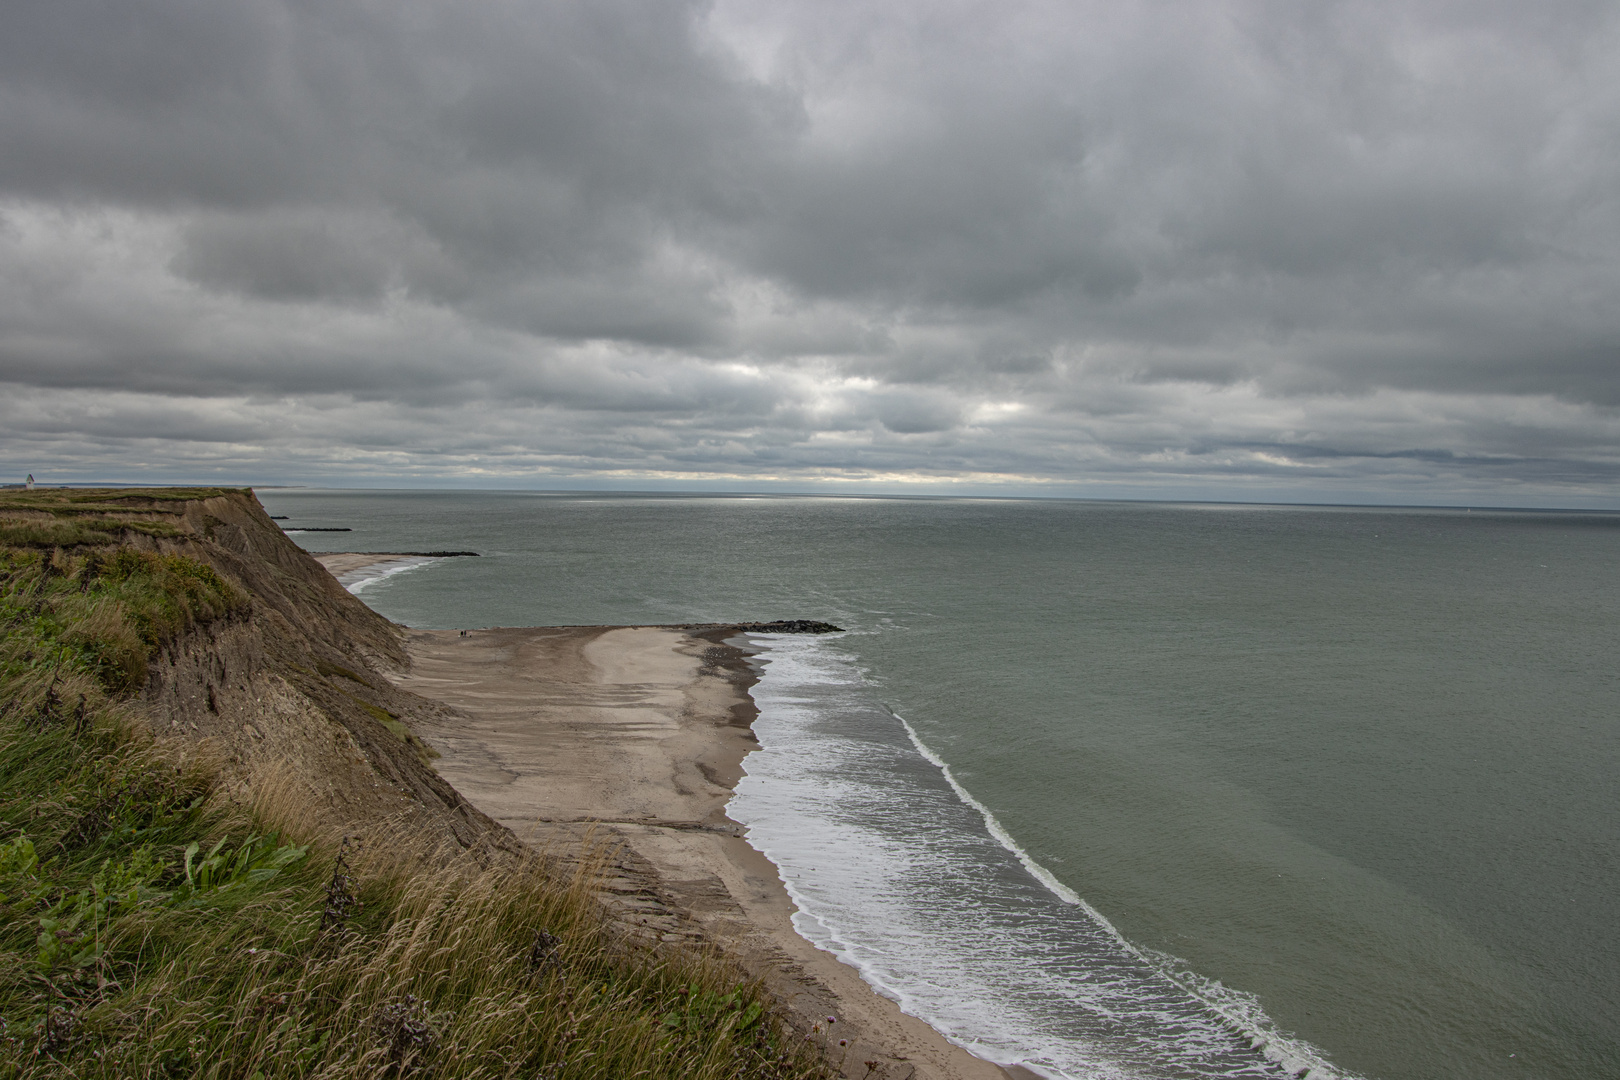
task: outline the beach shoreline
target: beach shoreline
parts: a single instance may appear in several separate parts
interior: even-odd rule
[[[725,810],[756,741],[751,727],[758,711],[747,689],[758,679],[747,648],[730,626],[603,627],[406,630],[410,667],[391,676],[396,685],[445,706],[431,723],[417,725],[417,733],[437,752],[438,773],[471,803],[538,849],[576,848],[587,839],[620,845],[606,891],[618,917],[650,935],[710,941],[760,981],[849,1074],[909,1080],[1027,1080],[1037,1074],[978,1058],[871,988],[854,969],[808,942],[792,928],[793,904],[774,864],[750,845]],[[336,575],[362,569],[353,553],[315,556]]]
[[[315,555],[317,559],[346,590],[357,594],[364,587],[389,576],[432,563],[443,557],[416,553],[335,553]]]

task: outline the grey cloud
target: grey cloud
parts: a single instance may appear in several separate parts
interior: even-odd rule
[[[1455,490],[1537,484],[1564,495],[1613,483],[1620,445],[1620,16],[1610,4],[1286,3],[1276,0],[870,4],[520,0],[504,5],[285,0],[24,0],[9,7],[0,57],[0,380],[50,407],[27,431],[86,469],[136,446],[156,477],[203,454],[294,469],[440,477],[479,454],[520,475],[646,471],[650,474],[995,476],[1033,488],[1099,476],[1142,483]]]
[[[912,435],[949,431],[961,424],[961,408],[958,402],[943,394],[890,390],[872,396],[872,404],[876,417],[886,429],[897,434]]]
[[[586,274],[537,277],[506,288],[493,287],[468,306],[477,314],[500,324],[521,328],[538,335],[569,340],[606,339],[656,347],[693,348],[711,344],[725,335],[730,312],[722,299],[714,295],[716,283],[701,273],[653,265],[615,276]]]
[[[339,303],[379,299],[395,279],[395,267],[404,260],[396,238],[353,226],[352,220],[333,220],[317,214],[268,213],[256,215],[213,216],[194,221],[186,228],[182,248],[172,264],[177,273],[201,285],[235,290],[273,300],[329,301]]]

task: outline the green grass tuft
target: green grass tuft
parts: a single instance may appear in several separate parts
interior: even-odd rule
[[[105,529],[74,521],[0,518],[0,544],[9,547],[47,548],[104,545],[113,543],[117,537]]]
[[[262,791],[255,808],[212,797],[213,777],[204,767],[168,756],[130,723],[124,698],[141,685],[150,651],[193,626],[246,609],[247,596],[201,562],[126,549],[81,551],[0,548],[0,968],[0,1078],[206,1077],[220,1080],[537,1077],[555,1080],[686,1077],[696,1080],[811,1080],[835,1075],[813,1047],[787,1034],[756,989],[704,954],[634,939],[605,917],[596,898],[598,874],[588,858],[564,881],[540,857],[489,864],[457,852],[424,864],[407,841],[376,834],[362,843],[297,833],[285,824],[302,820],[301,796]]]
[[[320,675],[327,676],[338,676],[368,687],[372,687],[372,683],[349,668],[325,661],[317,661],[317,670]]]
[[[94,676],[108,693],[130,692],[144,685],[148,655],[193,626],[247,610],[247,595],[202,562],[180,555],[163,555],[126,548],[94,550],[82,555],[60,549],[0,548],[0,623],[7,635],[0,643],[0,674],[70,664]]]

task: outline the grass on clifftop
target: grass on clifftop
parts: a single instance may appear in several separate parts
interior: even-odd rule
[[[437,1078],[806,1078],[835,1074],[811,1046],[785,1032],[754,990],[702,955],[630,939],[602,916],[588,870],[567,883],[551,879],[538,861],[481,866],[462,854],[430,870],[382,835],[344,844],[300,829],[295,789],[260,791],[251,809],[215,799],[207,764],[141,734],[127,696],[141,684],[149,652],[198,622],[239,616],[248,604],[240,590],[194,559],[117,549],[46,550],[10,547],[0,555],[0,1077]]]
[[[213,488],[161,489],[46,489],[0,491],[0,547],[67,548],[116,545],[129,533],[159,538],[175,538],[183,533],[177,523],[186,502],[233,494],[234,490]]]

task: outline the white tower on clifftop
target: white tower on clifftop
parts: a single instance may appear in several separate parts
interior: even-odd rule
[[[25,490],[34,490],[34,479],[32,474],[28,474],[25,481]]]

